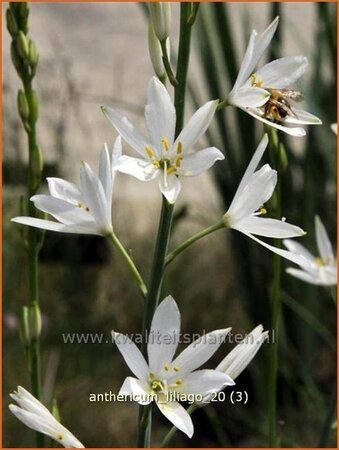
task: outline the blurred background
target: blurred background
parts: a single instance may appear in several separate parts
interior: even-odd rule
[[[77,183],[80,160],[85,160],[96,168],[103,142],[112,144],[117,134],[99,110],[101,104],[118,107],[142,128],[146,85],[153,73],[147,46],[147,18],[145,4],[130,3],[30,4],[30,32],[41,54],[35,85],[41,100],[38,137],[44,156],[45,176],[59,176]],[[115,347],[111,343],[64,344],[62,335],[69,332],[104,333],[108,340],[111,328],[126,333],[140,332],[142,307],[138,293],[122,260],[104,239],[46,233],[41,259],[40,278],[43,319],[42,343],[45,404],[57,399],[63,423],[88,447],[127,447],[135,444],[138,407],[131,403],[89,403],[89,395],[111,391],[117,393],[129,371]],[[300,225],[309,233],[299,241],[316,253],[314,234],[314,214],[320,214],[335,248],[336,212],[336,137],[328,126],[336,120],[336,3],[213,3],[201,5],[193,36],[187,107],[187,118],[196,107],[213,98],[223,98],[229,91],[236,77],[251,30],[263,31],[276,15],[281,15],[279,30],[264,58],[301,54],[309,59],[309,70],[295,88],[303,92],[306,99],[305,108],[321,118],[324,126],[309,128],[305,139],[282,137],[287,150],[289,165],[282,175],[283,211],[289,222]],[[334,400],[336,373],[336,310],[329,290],[307,285],[283,273],[281,340],[279,359],[278,401],[279,433],[282,447],[335,447],[336,429],[323,441],[323,428],[330,403]],[[163,294],[171,293],[178,302],[182,315],[182,331],[195,334],[231,325],[234,332],[249,332],[258,322],[269,328],[272,254],[234,232],[219,231],[192,246],[169,267]],[[16,93],[20,83],[9,57],[9,36],[3,23],[3,232],[4,358],[3,367],[4,447],[34,447],[34,434],[8,413],[9,394],[19,384],[29,389],[26,360],[18,333],[18,317],[27,295],[26,255],[17,226],[10,223],[10,218],[19,214],[19,196],[25,193],[27,154],[26,137],[16,110]],[[225,153],[226,160],[204,175],[184,181],[178,204],[171,244],[172,248],[194,233],[218,220],[228,206],[247,164],[263,133],[262,125],[240,111],[226,109],[217,115],[201,146],[212,143]],[[262,447],[267,443],[267,360],[269,344],[265,344],[249,368],[237,380],[238,390],[247,390],[249,397],[247,405],[233,405],[227,400],[194,412],[195,433],[191,441],[178,431],[172,442],[173,447]],[[113,223],[118,236],[133,255],[144,276],[148,278],[160,207],[160,195],[155,183],[146,184],[119,173],[114,194]],[[155,410],[152,445],[158,446],[171,425]],[[172,49],[174,62],[177,42],[179,6],[173,2]],[[210,362],[208,367],[214,367],[229,349],[223,347]]]

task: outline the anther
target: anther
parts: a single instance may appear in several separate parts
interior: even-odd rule
[[[146,153],[149,158],[154,158],[155,156],[154,152],[150,147],[146,147],[145,150]]]
[[[161,141],[162,144],[165,151],[167,152],[169,149],[169,142],[167,138],[163,138]]]

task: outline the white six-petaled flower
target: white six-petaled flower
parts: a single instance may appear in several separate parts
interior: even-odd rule
[[[193,425],[190,416],[177,400],[182,400],[189,395],[204,397],[220,390],[225,386],[234,384],[233,380],[226,374],[215,370],[195,370],[210,358],[224,341],[230,328],[218,330],[208,333],[192,343],[174,359],[179,340],[180,324],[180,314],[176,303],[172,297],[168,296],[160,304],[156,310],[152,322],[147,344],[148,364],[137,346],[125,335],[112,332],[116,344],[127,364],[136,377],[130,377],[126,378],[118,394],[130,396],[141,404],[148,404],[154,400],[162,413],[179,429],[191,437],[193,433]]]
[[[10,411],[22,422],[28,427],[34,430],[44,434],[55,440],[66,448],[84,448],[83,444],[68,430],[64,426],[59,423],[46,407],[31,394],[21,386],[18,386],[17,391],[11,394],[12,399],[16,401],[19,406],[10,403],[9,407]]]
[[[165,86],[154,76],[148,84],[147,95],[147,103],[145,109],[145,116],[146,124],[150,134],[150,140],[146,139],[132,124],[124,115],[117,110],[107,107],[102,108],[105,114],[122,137],[142,157],[138,158],[122,155],[117,164],[117,169],[121,172],[131,175],[143,181],[159,179],[159,188],[169,203],[175,203],[181,188],[178,176],[196,176],[208,169],[218,160],[224,159],[224,155],[215,147],[206,148],[197,152],[192,152],[192,147],[206,131],[212,120],[219,101],[210,101],[197,110],[175,140],[176,111]]]
[[[121,139],[119,135],[114,144],[111,156],[105,144],[100,156],[99,175],[98,177],[87,163],[83,162],[80,168],[80,189],[74,184],[59,178],[47,178],[50,195],[35,195],[30,199],[38,209],[53,216],[58,222],[29,217],[15,217],[12,221],[22,224],[53,231],[68,233],[89,234],[105,236],[113,232],[111,219],[113,187],[116,170],[116,163],[121,155]]]
[[[237,230],[274,252],[293,262],[307,264],[307,262],[302,256],[270,245],[254,236],[255,235],[279,239],[302,236],[306,233],[299,227],[288,223],[284,220],[259,217],[267,212],[263,205],[272,197],[277,181],[277,172],[266,164],[256,171],[258,165],[268,144],[268,136],[265,134],[258,146],[244,174],[229,208],[223,217],[224,222],[226,227]]]
[[[316,257],[309,252],[304,246],[293,240],[284,240],[283,242],[289,251],[297,255],[303,256],[307,264],[299,264],[301,269],[291,268],[286,268],[288,273],[310,284],[328,286],[333,286],[337,284],[337,262],[333,251],[332,246],[325,228],[320,218],[316,215],[315,220],[315,226],[317,247],[320,255]]]
[[[257,119],[288,134],[295,136],[305,136],[305,130],[300,127],[289,127],[284,125],[312,125],[321,124],[320,120],[308,112],[291,107],[289,103],[289,97],[292,101],[296,96],[291,92],[283,91],[303,75],[307,66],[307,58],[302,56],[292,56],[280,58],[269,63],[255,71],[256,67],[264,52],[270,43],[278,26],[278,16],[261,35],[253,30],[235,83],[227,98],[227,103],[240,108]]]

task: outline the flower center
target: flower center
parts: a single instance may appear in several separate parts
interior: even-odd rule
[[[162,153],[160,158],[156,156],[156,154],[152,148],[148,146],[145,148],[145,152],[149,159],[151,159],[153,166],[157,169],[161,169],[164,173],[164,184],[167,188],[167,175],[169,175],[177,172],[177,170],[181,165],[183,158],[183,154],[182,143],[178,142],[176,149],[175,155],[170,155],[170,146],[169,142],[167,138],[161,139],[162,149]]]
[[[250,78],[251,78],[251,86],[254,87],[262,88],[263,86],[263,81],[258,78],[257,77],[256,73],[253,73]]]
[[[316,257],[315,260],[317,266],[319,267],[323,267],[325,264],[322,258],[320,257]]]

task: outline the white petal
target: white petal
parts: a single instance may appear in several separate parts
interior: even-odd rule
[[[171,363],[178,344],[180,329],[180,313],[177,304],[171,296],[167,296],[160,304],[155,311],[151,325],[148,341],[148,348],[147,346],[149,366],[151,371],[157,374],[164,370],[164,365]]]
[[[152,392],[147,383],[132,377],[127,377],[124,382],[121,388],[118,395],[131,396],[135,402],[136,400],[140,404],[145,405],[149,404],[152,400],[152,395],[151,397]]]
[[[301,228],[283,221],[275,219],[258,217],[254,216],[243,218],[234,228],[246,233],[250,233],[261,236],[273,238],[290,238],[304,235],[305,233]]]
[[[174,147],[180,142],[182,144],[184,152],[191,148],[199,139],[205,132],[209,126],[214,116],[219,100],[211,101],[208,102],[197,110],[186,125],[177,138],[175,142]]]
[[[233,385],[235,384],[233,380],[229,377],[231,376],[216,370],[206,369],[204,370],[200,370],[190,373],[183,378],[183,383],[180,387],[180,392],[187,394],[198,395],[205,396],[212,393],[217,392],[226,386]]]
[[[334,256],[332,246],[325,228],[319,216],[315,216],[315,220],[316,240],[318,249],[321,257],[324,263],[325,264],[329,264],[334,260]]]
[[[185,374],[191,372],[199,367],[207,361],[217,350],[224,341],[227,334],[228,334],[231,328],[216,330],[202,336],[196,340],[183,350],[176,359],[172,363],[173,367],[177,368],[178,377],[182,377]]]
[[[261,88],[255,87],[241,87],[230,94],[227,99],[228,104],[238,107],[242,108],[251,107],[259,107],[264,105],[268,100],[270,96],[269,92]]]
[[[270,43],[278,25],[279,19],[277,16],[264,32],[259,35],[254,31],[252,32],[250,40],[244,57],[241,66],[236,82],[234,86],[235,89],[243,85],[248,78],[252,73],[255,67],[262,56],[264,52]]]
[[[259,325],[250,333],[245,337],[243,341],[234,348],[221,362],[215,369],[227,374],[234,380],[238,377],[243,370],[247,367],[254,357],[267,337],[269,332],[263,332],[263,326]]]
[[[10,397],[17,402],[20,407],[26,410],[39,415],[45,415],[50,416],[51,414],[49,410],[38,400],[34,396],[21,386],[18,386],[17,391],[10,394]]]
[[[326,271],[327,267],[320,267],[316,272],[304,271],[299,269],[291,268],[286,268],[286,272],[295,277],[301,279],[301,280],[314,285],[327,286],[335,286],[337,283],[337,273],[336,269],[332,270],[327,270]]]
[[[54,197],[58,198],[77,205],[81,200],[81,195],[80,191],[76,185],[65,180],[58,178],[52,177],[48,177],[47,179],[50,195]]]
[[[40,416],[34,413],[24,410],[19,407],[15,405],[9,405],[10,410],[20,421],[33,430],[38,431],[50,437],[58,442],[62,445],[67,448],[84,448],[80,441],[68,430],[55,420],[51,414],[49,418],[44,416]]]
[[[271,198],[277,182],[277,172],[271,168],[267,163],[261,169],[254,173],[248,181],[248,183],[239,193],[239,189],[229,209],[225,215],[225,218],[231,228],[237,227],[246,218],[251,215],[256,211]]]
[[[174,139],[176,116],[175,109],[168,93],[165,87],[156,77],[152,77],[148,85],[147,94],[147,103],[145,109],[145,114],[146,124],[151,136],[155,148],[161,147],[161,140],[166,138],[172,146]]]
[[[302,245],[294,240],[286,239],[288,240],[283,240],[283,243],[288,250],[296,254],[302,255],[305,258],[312,264],[315,262],[315,257]]]
[[[217,160],[222,160],[225,158],[221,151],[214,147],[210,147],[188,155],[185,155],[182,161],[180,166],[177,171],[178,174],[182,176],[196,176],[207,170],[214,165]]]
[[[121,157],[122,151],[122,142],[121,137],[122,136],[118,135],[113,145],[112,153],[111,155],[112,169],[114,169],[115,162]]]
[[[259,239],[253,235],[252,234],[243,232],[243,234],[244,234],[266,248],[282,257],[299,265],[304,266],[311,267],[310,263],[301,255],[297,255],[293,253],[280,248],[275,247]]]
[[[11,221],[17,223],[51,231],[79,234],[104,235],[104,233],[99,229],[94,221],[81,222],[71,225],[66,225],[59,223],[47,220],[40,219],[28,217],[22,217],[21,216],[11,219]]]
[[[109,214],[110,210],[110,207],[106,199],[104,189],[98,177],[89,166],[89,165],[83,162],[80,169],[80,184],[82,196],[92,215],[100,227],[104,228],[109,233],[112,229],[111,218]]]
[[[163,175],[160,179],[159,182],[159,186],[160,190],[169,203],[174,204],[180,192],[181,188],[181,184],[178,178],[175,174],[171,174],[166,176],[166,183]]]
[[[337,123],[334,123],[330,125],[331,130],[337,135]]]
[[[142,354],[136,345],[129,339],[127,335],[119,334],[121,333],[112,332],[112,334],[114,341],[123,357],[130,370],[134,373],[136,377],[142,381],[147,381],[149,377],[150,370]]]
[[[293,112],[297,115],[295,116],[291,115],[286,117],[284,120],[284,123],[296,124],[313,125],[318,125],[322,124],[322,122],[319,118],[308,112],[293,107]]]
[[[251,109],[242,108],[243,110],[244,111],[253,117],[262,122],[279,130],[284,132],[289,135],[296,137],[302,137],[306,135],[306,133],[304,129],[299,127],[295,128],[287,127],[273,122],[266,119],[257,113],[255,110]]]
[[[106,106],[101,108],[104,113],[122,137],[132,148],[138,152],[143,156],[145,156],[145,148],[149,145],[143,136],[123,114],[119,111],[115,109]]]
[[[190,416],[184,408],[177,402],[173,402],[163,403],[157,402],[157,405],[162,413],[174,426],[186,434],[190,439],[193,435],[194,430],[192,421]]]
[[[273,61],[265,65],[256,72],[256,77],[263,82],[264,88],[271,88],[282,89],[292,84],[304,74],[308,64],[306,57],[300,56],[288,56]],[[252,79],[248,80],[248,85],[250,85]]]
[[[245,187],[249,182],[251,180],[267,146],[268,142],[268,137],[265,133],[259,144],[242,178],[235,195],[231,205],[237,203],[239,197],[242,193]]]
[[[159,170],[148,160],[122,155],[118,160],[116,164],[116,169],[120,172],[131,175],[138,179],[142,181],[148,181],[152,180],[159,174]]]
[[[99,178],[103,187],[106,199],[106,202],[110,202],[112,197],[112,175],[111,162],[109,153],[106,143],[102,151],[101,150],[99,165]]]
[[[83,221],[88,221],[92,218],[89,212],[87,212],[82,208],[77,207],[73,204],[59,198],[53,197],[49,195],[35,195],[29,200],[33,201],[34,205],[40,210],[51,215],[56,219],[64,224],[68,225]]]

